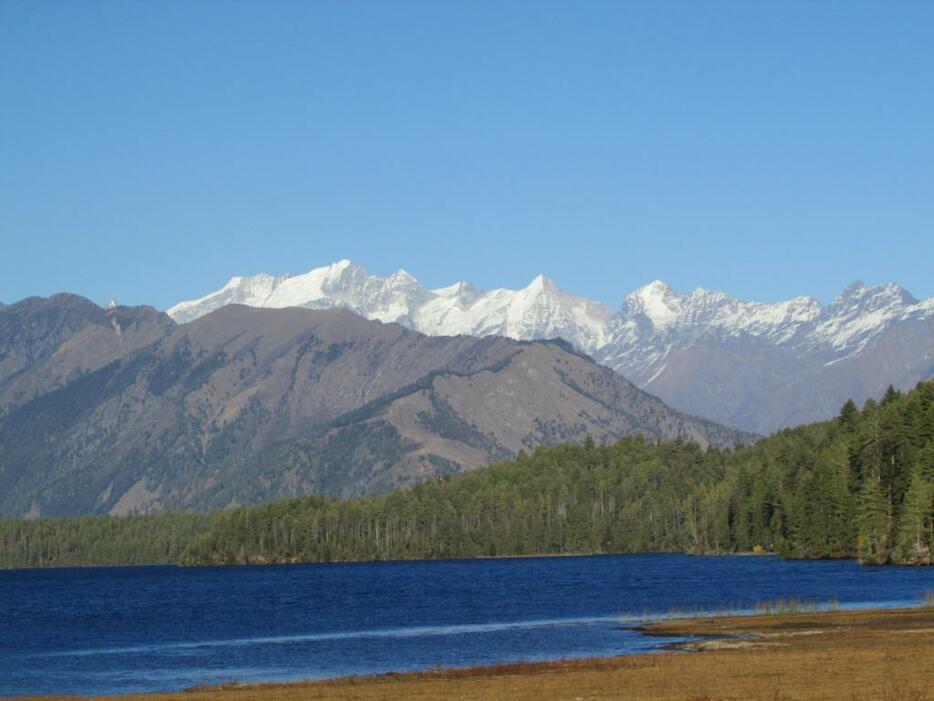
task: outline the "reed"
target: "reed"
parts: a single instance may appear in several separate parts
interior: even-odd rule
[[[833,599],[825,603],[795,599],[779,599],[760,601],[754,606],[754,612],[758,615],[778,615],[808,613],[814,613],[822,611],[834,611],[839,609],[839,600]]]
[[[749,615],[774,615],[804,613],[831,612],[840,611],[841,606],[839,598],[835,597],[822,602],[815,600],[803,600],[792,598],[786,599],[782,598],[757,601],[750,609],[747,605],[736,602],[730,603],[721,603],[714,606],[697,605],[693,606],[670,606],[667,610],[667,618],[719,617]],[[646,610],[643,614],[643,622],[648,622],[656,618]]]

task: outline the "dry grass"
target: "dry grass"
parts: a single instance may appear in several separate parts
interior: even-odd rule
[[[639,701],[934,701],[934,609],[921,608],[896,611],[800,613],[756,617],[710,618],[660,622],[646,627],[651,634],[710,636],[691,645],[701,653],[670,653],[566,662],[511,665],[292,684],[201,689],[177,694],[160,694],[121,698],[148,701],[297,701],[314,700],[371,701],[379,699],[422,700],[447,698],[477,701],[526,701],[624,699]]]

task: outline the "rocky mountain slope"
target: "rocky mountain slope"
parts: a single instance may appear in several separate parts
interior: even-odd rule
[[[208,508],[312,492],[345,496],[385,490],[431,476],[467,470],[543,445],[592,437],[599,442],[632,433],[726,445],[749,437],[707,421],[680,414],[562,342],[520,342],[500,337],[429,337],[398,325],[369,321],[345,310],[261,309],[229,304],[182,326],[152,308],[100,308],[81,298],[63,295],[47,299],[31,299],[0,309],[0,515],[146,512],[170,508]]]
[[[723,293],[700,289],[682,295],[658,280],[628,295],[618,310],[563,291],[542,275],[521,290],[479,291],[466,282],[431,291],[402,269],[388,277],[370,276],[362,267],[345,260],[301,275],[236,277],[220,290],[198,300],[180,303],[167,312],[181,324],[232,302],[258,307],[345,308],[370,319],[397,323],[429,335],[499,335],[522,340],[560,337],[679,409],[758,433],[832,416],[849,397],[858,401],[881,394],[889,383],[906,388],[934,374],[934,298],[919,302],[898,285],[867,286],[857,282],[827,306],[808,296],[772,304],[740,301]]]
[[[12,306],[0,306],[0,417],[15,406],[67,383],[72,380],[154,342],[175,328],[175,323],[167,316],[150,307],[119,307],[106,311],[92,302],[76,295],[61,294],[47,299],[30,298]]]

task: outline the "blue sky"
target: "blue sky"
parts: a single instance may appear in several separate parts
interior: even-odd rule
[[[520,287],[543,271],[567,289],[616,305],[628,291],[658,277],[685,291],[699,285],[765,301],[809,293],[827,301],[851,280],[899,281],[919,297],[934,295],[934,54],[930,42],[934,3],[812,2],[218,2],[42,2],[3,0],[0,14],[0,301],[64,291],[160,307],[216,289],[233,274],[300,272],[347,256],[380,275],[402,266],[433,287],[466,278],[483,287]]]

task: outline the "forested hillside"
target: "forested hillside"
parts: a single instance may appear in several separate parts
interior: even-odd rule
[[[880,402],[868,401],[861,411],[850,401],[832,421],[785,430],[751,446],[727,450],[680,442],[655,443],[635,436],[604,447],[588,443],[547,448],[465,476],[434,478],[413,488],[375,497],[347,500],[308,497],[202,515],[168,514],[154,516],[0,521],[0,565],[8,567],[161,562],[201,564],[491,556],[548,553],[675,551],[711,553],[764,550],[790,557],[857,557],[865,563],[931,564],[934,511],[934,382],[928,382],[903,395],[891,389]]]

